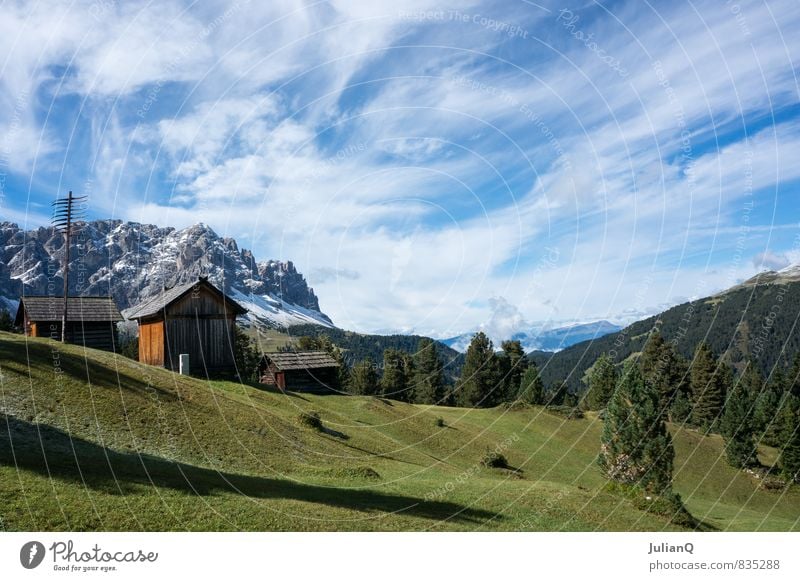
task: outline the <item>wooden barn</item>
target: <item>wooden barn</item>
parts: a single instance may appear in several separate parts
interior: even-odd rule
[[[113,299],[109,297],[76,297],[68,297],[66,341],[91,348],[113,351],[116,343],[116,324],[123,319]],[[23,296],[20,300],[14,325],[22,328],[28,337],[45,337],[60,341],[62,336],[62,321],[64,302],[63,296]]]
[[[276,387],[282,391],[321,393],[335,391],[339,388],[338,383],[338,376],[339,366],[335,359],[324,351],[289,351],[264,354],[259,365],[258,374],[260,383]]]
[[[210,283],[206,277],[200,277],[196,282],[174,286],[148,301],[133,308],[127,314],[128,319],[137,320],[139,325],[139,361],[179,372],[179,355],[188,353],[190,373],[197,375],[212,375],[234,373],[235,369],[233,343],[236,317],[248,311]]]

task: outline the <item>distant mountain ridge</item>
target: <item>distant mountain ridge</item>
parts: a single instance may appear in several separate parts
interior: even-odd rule
[[[334,323],[320,310],[318,298],[291,261],[257,261],[250,250],[240,249],[234,238],[218,236],[209,226],[200,223],[180,230],[117,220],[97,220],[79,223],[70,248],[70,293],[91,296],[112,296],[123,311],[177,284],[190,282],[202,274],[249,310],[247,317],[251,322],[276,327],[313,323],[330,327]],[[61,294],[63,287],[62,268],[64,253],[63,236],[50,227],[26,231],[8,221],[0,224],[0,301],[12,310],[23,293],[34,295]]]
[[[542,370],[542,376],[547,385],[566,380],[571,390],[582,390],[584,374],[602,353],[609,353],[618,364],[641,350],[651,330],[657,326],[666,341],[674,342],[677,352],[690,360],[697,345],[704,341],[709,344],[713,352],[740,370],[748,359],[753,358],[766,375],[776,367],[786,369],[794,356],[800,349],[800,265],[795,264],[778,271],[766,271],[717,294],[675,306],[657,315],[634,323],[617,332],[573,345],[557,353],[536,352],[532,356]]]
[[[555,327],[534,327],[528,330],[517,332],[509,337],[490,337],[498,350],[503,339],[519,340],[526,351],[541,351],[556,352],[580,342],[597,338],[620,330],[622,327],[604,320],[586,323],[579,323]],[[460,352],[465,353],[475,332],[470,332],[446,339],[440,340],[440,342]]]

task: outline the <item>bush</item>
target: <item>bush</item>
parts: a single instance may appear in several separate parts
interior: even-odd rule
[[[434,425],[441,428],[446,427],[446,424],[442,417],[437,417],[434,422]]]
[[[298,417],[298,423],[302,426],[310,428],[319,431],[323,431],[323,425],[320,416],[318,412],[313,411],[311,412],[302,412]]]
[[[481,461],[481,463],[484,467],[491,468],[497,468],[508,469],[509,465],[507,460],[504,455],[492,450],[488,450]]]
[[[551,405],[546,407],[547,411],[563,417],[567,419],[582,419],[586,416],[581,409],[577,407],[561,405]]]

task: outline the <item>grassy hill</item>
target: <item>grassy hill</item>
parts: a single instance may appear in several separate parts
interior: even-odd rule
[[[602,353],[616,353],[615,361],[620,362],[642,349],[650,331],[658,324],[665,341],[676,341],[677,351],[690,360],[699,342],[706,341],[717,356],[725,354],[727,360],[739,368],[751,356],[757,361],[766,375],[776,366],[788,367],[793,357],[800,349],[800,327],[797,323],[800,315],[800,281],[763,276],[757,277],[724,293],[676,306],[658,315],[635,323],[618,332],[574,345],[557,353],[535,352],[532,356],[539,366],[546,385],[553,385],[565,379],[573,391],[585,389],[581,378]]]
[[[188,378],[109,354],[0,332],[0,529],[15,530],[679,530],[667,518],[637,509],[635,501],[608,488],[595,464],[601,424],[596,417],[570,421],[537,408],[472,410],[411,405],[368,397],[280,395],[241,384]],[[723,459],[721,439],[675,429],[677,490],[703,527],[724,530],[800,530],[800,494],[797,490],[765,491],[753,477],[729,468]],[[488,449],[501,448],[514,470],[482,467],[481,461]],[[300,414],[316,410],[324,423],[321,431],[302,424]],[[762,462],[775,462],[775,450],[763,449]]]

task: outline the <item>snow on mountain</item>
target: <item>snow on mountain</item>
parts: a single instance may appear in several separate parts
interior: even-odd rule
[[[586,323],[574,323],[558,327],[552,327],[545,325],[534,325],[524,331],[518,331],[507,337],[498,337],[490,336],[496,348],[500,347],[501,342],[508,339],[519,340],[527,352],[537,350],[557,352],[572,345],[583,341],[600,337],[620,330],[621,327],[607,321],[603,320]],[[462,334],[448,339],[441,340],[442,343],[460,352],[466,351],[475,332]]]
[[[207,276],[211,282],[233,296],[251,311],[246,318],[252,323],[275,327],[312,323],[333,326],[330,318],[320,311],[318,299],[291,261],[270,260],[258,262],[250,250],[240,249],[233,238],[221,238],[209,227],[201,223],[179,230],[117,220],[100,220],[79,224],[70,249],[70,293],[91,296],[113,296],[122,312],[172,286],[194,280],[200,275]],[[34,295],[61,294],[63,287],[62,269],[64,254],[63,236],[51,228],[23,231],[15,223],[0,223],[0,302],[14,309],[22,293]]]

